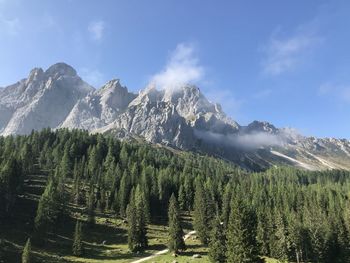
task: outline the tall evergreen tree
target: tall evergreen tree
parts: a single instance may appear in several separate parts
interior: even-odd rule
[[[179,206],[181,210],[183,210],[187,209],[187,204],[185,189],[181,183],[178,193],[179,205]]]
[[[259,218],[257,226],[257,242],[259,249],[260,254],[265,256],[270,255],[270,235],[272,235],[271,226],[269,221],[267,220],[266,215],[260,215]]]
[[[69,145],[66,145],[64,152],[64,154],[60,163],[60,176],[65,178],[69,178],[72,177],[72,169],[73,163],[71,159]]]
[[[213,227],[210,238],[209,247],[209,251],[208,255],[211,262],[220,263],[225,263],[226,261],[226,237],[225,233],[224,224],[220,219],[218,216],[214,221]]]
[[[181,226],[179,209],[178,204],[176,198],[174,194],[172,194],[172,195],[169,202],[168,215],[169,237],[168,243],[168,247],[170,251],[174,251],[176,253],[181,250],[185,250],[186,246],[183,238],[184,234],[183,230]]]
[[[88,218],[87,220],[90,227],[92,227],[95,223],[95,196],[94,189],[92,188],[89,193],[88,200],[87,210]]]
[[[261,261],[258,255],[258,251],[256,239],[256,217],[252,210],[245,205],[244,205],[242,201],[238,199],[232,199],[231,206],[231,211],[228,224],[227,241],[227,263],[234,263],[241,262],[252,263],[261,262]]]
[[[125,169],[122,177],[118,194],[119,194],[118,203],[118,204],[120,211],[120,215],[124,217],[126,213],[125,213],[129,196],[130,196],[130,180],[128,174],[126,170]]]
[[[148,216],[147,215],[148,211],[146,211],[147,208],[146,203],[145,196],[141,189],[140,185],[139,184],[136,188],[134,195],[136,211],[137,221],[137,237],[139,250],[143,250],[148,246],[147,229],[147,220]]]
[[[210,232],[209,227],[210,223],[208,219],[209,219],[207,214],[208,208],[207,200],[205,194],[202,184],[199,182],[197,182],[195,195],[194,204],[194,227],[198,234],[199,238],[203,244],[208,244],[209,236]]]
[[[194,193],[191,178],[190,180],[189,176],[186,176],[184,182],[185,201],[185,205],[188,212],[190,213],[191,209],[192,211],[193,205]]]
[[[15,204],[17,196],[21,189],[22,183],[22,167],[20,162],[15,158],[11,154],[6,161],[4,159],[3,165],[0,169],[0,202],[1,200],[0,209],[0,216],[2,211],[6,215],[10,215],[12,208]]]
[[[273,246],[272,255],[283,262],[287,262],[289,258],[291,245],[289,235],[289,231],[285,217],[281,214],[277,214],[275,220],[275,243]]]
[[[29,174],[33,172],[34,172],[35,157],[34,154],[32,147],[32,145],[27,142],[26,142],[24,146],[21,151],[21,159],[23,163],[23,167],[24,173],[28,175]]]
[[[127,207],[127,211],[128,233],[128,246],[130,251],[134,252],[139,251],[138,237],[137,228],[137,214],[134,198],[132,197]]]
[[[46,187],[44,192],[40,198],[35,219],[34,221],[35,225],[36,235],[37,241],[41,242],[40,241],[50,227],[51,226],[57,223],[57,219],[59,214],[59,207],[57,190],[56,185],[53,179],[50,179]]]
[[[232,196],[232,187],[230,183],[228,183],[225,187],[222,199],[222,219],[224,223],[224,224],[227,228],[230,213],[230,209]]]

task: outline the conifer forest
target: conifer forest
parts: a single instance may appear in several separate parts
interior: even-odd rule
[[[339,170],[313,172],[287,167],[272,167],[266,171],[256,172],[245,171],[225,161],[198,154],[177,151],[141,142],[123,142],[101,134],[92,135],[85,131],[64,129],[53,131],[47,129],[25,136],[0,137],[0,209],[1,221],[0,262],[73,262],[80,257],[82,261],[97,258],[98,252],[93,247],[92,237],[108,224],[109,230],[103,233],[105,239],[113,236],[125,245],[119,254],[115,252],[114,262],[132,262],[134,256],[139,257],[156,244],[151,244],[150,225],[160,225],[164,236],[164,243],[157,246],[166,248],[176,256],[186,252],[185,228],[195,231],[195,237],[190,238],[206,249],[199,256],[198,262],[258,262],[277,260],[283,262],[350,262],[350,173]],[[55,250],[57,246],[64,247],[59,253]],[[41,253],[47,249],[51,253]]]

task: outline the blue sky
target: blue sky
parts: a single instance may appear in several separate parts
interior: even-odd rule
[[[124,0],[97,1],[87,0],[0,0],[0,86],[6,86],[26,76],[32,67],[46,68],[54,63],[63,61],[73,66],[84,79],[98,87],[111,78],[119,78],[130,90],[137,91],[154,80],[163,85],[170,81],[187,81],[197,84],[210,100],[221,102],[226,113],[243,125],[255,120],[266,120],[280,127],[293,127],[307,135],[340,137],[350,138],[350,1],[326,1],[318,0],[262,1],[164,0]]]

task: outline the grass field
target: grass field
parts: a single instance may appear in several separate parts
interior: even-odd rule
[[[106,214],[96,216],[96,224],[92,229],[85,226],[84,233],[84,247],[85,251],[83,257],[76,257],[72,255],[72,238],[75,222],[73,218],[63,225],[57,226],[56,234],[49,234],[48,238],[45,244],[39,247],[35,246],[32,249],[35,262],[61,263],[76,262],[95,263],[99,262],[114,263],[129,263],[141,258],[149,256],[159,251],[166,249],[167,237],[167,227],[163,224],[151,224],[148,228],[149,248],[143,253],[130,253],[127,246],[127,225],[120,219],[111,214]],[[4,263],[20,262],[20,256],[27,237],[31,231],[31,225],[26,222],[20,220],[16,220],[4,225],[0,226],[0,233],[2,258]],[[207,247],[203,246],[195,236],[191,236],[186,241],[187,250],[174,257],[171,253],[167,253],[143,262],[157,262],[170,263],[175,261],[179,263],[186,262],[210,262],[207,255],[208,251]],[[189,216],[184,216],[184,230],[186,233],[192,230],[192,220]],[[269,263],[278,263],[278,261],[270,259],[265,260]],[[201,258],[193,258],[193,254],[199,254]]]
[[[97,214],[96,219],[96,224],[91,228],[87,226],[84,227],[84,257],[76,257],[72,255],[72,239],[76,218],[86,220],[85,216],[74,211],[69,219],[63,224],[55,226],[55,234],[50,233],[44,245],[38,246],[32,245],[33,256],[36,262],[89,262],[93,263],[98,262],[112,262],[121,263],[132,262],[138,259],[152,255],[159,251],[166,249],[167,239],[167,227],[163,221],[158,224],[152,224],[148,226],[149,248],[143,253],[130,253],[127,246],[127,224],[122,219],[118,218],[112,213],[105,213]],[[20,262],[20,256],[26,240],[32,231],[32,227],[33,223],[28,221],[28,218],[34,218],[36,200],[24,199],[22,206],[26,208],[21,210],[21,214],[9,222],[0,226],[0,251],[3,262]],[[191,237],[186,241],[188,248],[183,254],[175,259],[179,262],[185,262],[191,258],[193,254],[200,254],[203,258],[195,260],[199,262],[208,262],[206,254],[208,249],[200,245],[198,240]],[[170,254],[166,254],[153,259],[148,262],[172,262],[175,258]],[[185,233],[193,230],[191,217],[183,216],[183,224]]]
[[[95,263],[99,262],[114,263],[128,263],[154,254],[167,248],[167,242],[168,234],[166,222],[160,222],[157,224],[149,224],[148,229],[149,247],[144,253],[132,253],[128,250],[127,243],[127,225],[121,218],[117,218],[113,213],[105,212],[96,214],[96,224],[92,227],[84,226],[84,234],[83,238],[84,244],[84,255],[81,257],[76,257],[72,255],[72,240],[76,219],[85,221],[86,217],[80,208],[70,204],[70,216],[63,224],[55,225],[53,233],[48,234],[44,244],[38,246],[32,244],[33,263],[61,263],[76,262]],[[33,232],[33,223],[37,207],[38,200],[42,192],[45,185],[45,181],[43,176],[33,176],[27,192],[19,198],[16,211],[16,215],[12,220],[0,225],[0,263],[16,263],[21,262],[21,254],[25,243],[27,239]],[[210,262],[207,255],[208,251],[207,247],[203,246],[195,236],[191,236],[186,240],[187,250],[174,257],[171,253],[167,253],[143,262],[204,262],[202,263]],[[185,213],[182,217],[184,232],[187,233],[193,230],[192,218]],[[194,253],[200,255],[200,258],[193,258]],[[266,260],[266,262],[273,263],[277,263],[277,261],[271,260]]]
[[[76,257],[71,254],[72,236],[75,221],[68,222],[63,226],[58,226],[58,235],[51,234],[44,246],[40,247],[33,246],[33,255],[36,262],[44,262],[61,263],[76,262],[95,263],[99,262],[120,263],[129,263],[141,258],[149,256],[161,250],[166,249],[167,235],[167,227],[163,224],[153,225],[149,225],[148,231],[149,243],[149,247],[143,254],[129,253],[127,245],[127,233],[126,226],[121,219],[116,219],[107,214],[106,216],[100,216],[96,218],[96,225],[92,228],[85,227],[84,240],[84,244],[85,252],[83,257]],[[26,224],[18,224],[18,222],[13,222],[6,227],[1,226],[1,249],[3,253],[4,263],[16,262],[20,262],[20,255],[30,229],[26,228]],[[187,250],[174,257],[171,253],[161,255],[144,262],[157,262],[170,263],[175,261],[179,263],[186,262],[210,262],[207,254],[209,249],[203,245],[193,236],[186,239]],[[191,218],[185,217],[186,234],[191,230]],[[265,260],[269,263],[278,263],[278,261],[270,259]],[[191,258],[195,254],[199,254],[201,258]]]

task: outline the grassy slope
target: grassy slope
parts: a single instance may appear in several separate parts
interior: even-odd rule
[[[143,254],[129,253],[127,245],[127,224],[123,223],[123,220],[108,212],[101,213],[97,213],[96,220],[96,225],[92,228],[84,226],[84,242],[85,252],[83,257],[74,257],[72,254],[72,240],[76,219],[86,220],[86,215],[81,213],[82,209],[71,204],[69,211],[70,215],[69,219],[63,224],[54,226],[56,234],[49,234],[47,239],[44,245],[39,247],[32,244],[33,255],[36,262],[60,263],[77,262],[107,262],[122,263],[131,262],[140,258],[148,256],[166,248],[167,238],[167,228],[164,222],[149,225],[148,229],[149,247]],[[22,250],[27,238],[33,233],[33,223],[37,207],[37,203],[46,183],[45,176],[41,175],[32,175],[27,183],[25,194],[19,198],[16,210],[16,217],[4,224],[0,224],[0,262],[20,262]],[[207,254],[208,248],[201,245],[198,239],[191,237],[186,241],[187,246],[187,250],[175,258],[170,253],[156,257],[147,262],[171,262],[175,260],[178,262],[209,262]],[[186,233],[193,229],[192,220],[189,216],[183,215],[183,226]],[[195,254],[200,254],[202,258],[196,259],[191,258]],[[276,263],[276,261],[267,261],[270,263]]]
[[[58,226],[58,235],[50,235],[44,247],[33,247],[36,262],[68,263],[69,262],[88,262],[93,263],[97,262],[124,263],[131,262],[140,258],[150,255],[166,248],[167,234],[166,226],[161,224],[155,225],[150,225],[148,231],[149,243],[149,247],[143,254],[129,253],[127,246],[127,233],[126,226],[121,219],[115,219],[109,214],[97,217],[97,225],[91,229],[85,227],[84,241],[85,249],[85,256],[80,258],[72,256],[71,252],[72,240],[72,235],[75,221],[72,220],[63,226]],[[30,231],[29,227],[24,224],[17,221],[12,221],[12,223],[1,227],[1,235],[5,240],[5,245],[6,257],[4,262],[20,262],[20,254],[27,235]],[[186,242],[187,250],[176,257],[176,258],[169,253],[152,259],[146,262],[172,262],[175,260],[180,263],[183,262],[210,262],[207,255],[208,248],[201,245],[198,239],[190,237]],[[190,217],[185,218],[186,233],[190,230],[191,226]],[[202,258],[196,259],[191,258],[195,254],[200,254]],[[278,263],[274,260],[268,259],[267,263]],[[104,246],[102,241],[106,241]]]
[[[92,228],[84,226],[84,241],[85,253],[83,257],[79,258],[72,255],[72,239],[76,218],[86,221],[86,215],[79,213],[80,209],[76,207],[72,206],[70,210],[70,217],[64,224],[55,226],[55,234],[50,233],[44,245],[39,247],[32,244],[33,255],[36,262],[114,262],[118,263],[127,262],[131,262],[135,260],[155,253],[166,248],[167,238],[167,228],[164,222],[149,225],[148,229],[149,247],[143,254],[129,253],[127,245],[127,224],[123,223],[123,219],[117,218],[113,213],[98,213],[96,217],[96,225]],[[0,237],[1,241],[0,246],[3,260],[7,263],[14,262],[20,262],[20,258],[22,250],[27,238],[33,230],[33,224],[37,203],[37,198],[29,198],[29,195],[25,195],[19,201],[17,212],[15,212],[20,214],[12,220],[0,226]],[[207,249],[202,247],[197,240],[191,238],[187,240],[188,245],[188,249],[181,258],[185,258],[189,259],[193,254],[202,254],[204,257]],[[192,221],[190,217],[184,215],[183,220],[184,232],[192,230]],[[175,259],[170,255],[162,256],[155,258],[150,262],[166,262],[162,258]],[[202,257],[199,262],[205,262]]]

